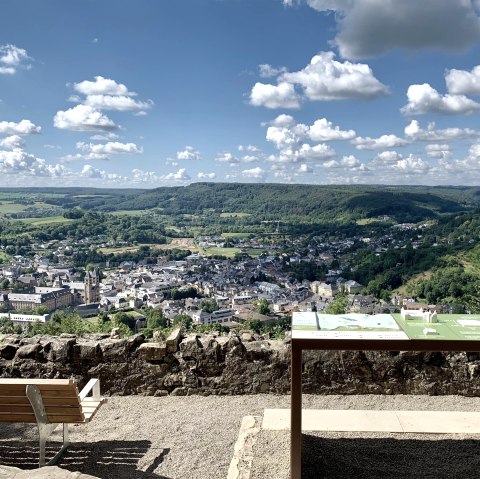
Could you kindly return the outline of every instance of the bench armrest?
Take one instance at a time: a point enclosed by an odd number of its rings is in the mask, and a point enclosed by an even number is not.
[[[80,401],[83,401],[90,391],[92,391],[92,398],[96,400],[100,401],[100,383],[99,379],[90,379],[88,382],[79,394]]]

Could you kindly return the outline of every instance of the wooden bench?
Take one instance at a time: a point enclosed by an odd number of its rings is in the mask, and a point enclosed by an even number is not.
[[[9,379],[1,378],[0,383],[0,423],[37,423],[39,435],[39,467],[45,466],[45,449],[47,440],[58,425],[63,425],[63,443],[61,448],[47,465],[55,464],[69,445],[69,424],[89,422],[99,408],[107,399],[100,397],[100,384],[98,379],[91,379],[80,393],[74,379]]]

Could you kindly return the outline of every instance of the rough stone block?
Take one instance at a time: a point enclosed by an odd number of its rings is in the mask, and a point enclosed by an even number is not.
[[[158,361],[163,359],[166,355],[167,348],[165,344],[153,343],[142,343],[138,348],[138,352],[141,358],[147,361]]]
[[[19,347],[12,344],[5,344],[0,346],[0,357],[7,360],[10,360],[14,358],[18,348]]]
[[[173,330],[166,340],[166,343],[167,353],[173,353],[177,352],[180,343],[181,337],[181,330],[182,329],[178,328],[174,330]]]
[[[17,358],[24,359],[37,359],[40,352],[42,348],[40,344],[36,343],[38,344],[29,344],[19,347],[16,354]]]

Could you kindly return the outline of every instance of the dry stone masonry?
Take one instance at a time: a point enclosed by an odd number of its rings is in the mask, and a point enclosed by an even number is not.
[[[185,335],[176,329],[165,341],[146,341],[141,333],[127,338],[113,339],[105,335],[92,335],[82,338],[64,334],[59,337],[40,336],[29,338],[16,335],[0,335],[0,377],[59,378],[74,377],[83,385],[89,378],[96,377],[101,379],[103,393],[107,395],[227,395],[267,393],[284,394],[289,393],[290,339],[274,340],[251,332],[233,333],[226,335]],[[304,352],[303,390],[307,393],[326,394],[425,394],[433,395],[454,394],[473,396],[480,394],[480,353],[347,352]]]

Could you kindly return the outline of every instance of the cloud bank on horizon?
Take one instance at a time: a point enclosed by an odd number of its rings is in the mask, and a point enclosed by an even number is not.
[[[148,0],[139,0],[137,13],[121,7],[113,14],[117,20],[131,19],[131,29],[122,29],[113,21],[108,29],[103,24],[111,0],[105,0],[105,11],[92,20],[70,5],[62,5],[63,14],[77,19],[82,26],[60,45],[38,21],[38,31],[7,26],[0,49],[0,186],[101,186],[146,187],[183,185],[196,181],[271,182],[336,184],[478,184],[480,179],[480,130],[477,126],[480,107],[480,0],[405,0],[398,2],[379,0],[271,0],[264,5],[267,22],[252,13],[253,0],[228,5],[210,0],[183,0],[174,6],[158,3],[149,7],[170,25],[159,28],[159,20],[142,16]],[[205,26],[213,11],[231,34],[231,42]],[[28,7],[26,16],[38,17],[42,13],[29,3],[21,0],[8,6],[8,15]],[[228,25],[241,17],[252,21],[252,39]],[[170,36],[173,30],[182,31],[182,46]],[[63,27],[47,17],[54,31]],[[293,38],[284,37],[287,25]]]

